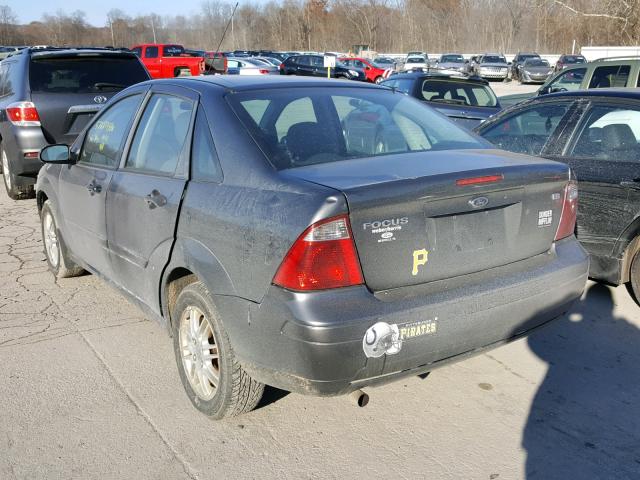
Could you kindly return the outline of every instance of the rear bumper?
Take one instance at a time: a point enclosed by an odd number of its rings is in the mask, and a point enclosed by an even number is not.
[[[314,293],[296,293],[272,286],[262,303],[250,308],[248,321],[231,322],[234,327],[228,328],[235,351],[242,365],[257,380],[286,390],[319,395],[343,394],[368,385],[384,383],[406,376],[427,372],[439,366],[517,338],[565,313],[582,293],[587,279],[589,264],[587,254],[572,236],[556,244],[550,252],[531,259],[458,279],[373,294],[364,287],[354,287]],[[405,336],[397,353],[369,359],[363,350],[363,339],[368,329],[379,322],[398,326]]]
[[[2,142],[7,154],[11,170],[14,175],[27,178],[17,180],[23,180],[30,184],[34,183],[38,173],[43,164],[38,158],[25,158],[25,154],[29,153],[38,152],[48,144],[42,131],[41,127],[17,127],[12,125],[4,136]]]

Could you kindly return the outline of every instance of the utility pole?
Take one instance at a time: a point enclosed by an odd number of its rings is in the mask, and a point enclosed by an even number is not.
[[[155,27],[153,14],[152,16],[151,14],[151,24],[153,36],[154,45],[155,43],[156,45],[157,41]]]

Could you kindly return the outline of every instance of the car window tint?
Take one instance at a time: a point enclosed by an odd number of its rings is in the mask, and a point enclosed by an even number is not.
[[[156,46],[152,46],[150,47],[146,47],[145,50],[145,57],[150,58],[157,58],[158,56],[158,47]]]
[[[630,108],[626,106],[595,106],[588,113],[579,135],[569,155],[573,156],[614,161],[633,162],[640,162],[640,146],[637,142],[640,138],[640,110]]]
[[[83,56],[79,55],[74,57],[46,57],[32,59],[29,68],[29,77],[31,92],[59,93],[63,94],[112,92],[119,91],[131,85],[148,80],[148,75],[138,59],[132,56],[110,57]]]
[[[549,88],[555,88],[559,91],[570,91],[579,89],[586,73],[587,68],[576,68],[563,72],[549,84]]]
[[[317,120],[312,101],[310,97],[304,97],[293,101],[286,106],[282,111],[275,123],[278,141],[282,140],[283,137],[288,134],[289,130],[293,125],[307,122],[316,123]]]
[[[140,47],[136,47],[132,49],[132,51],[136,56],[140,57],[142,53],[142,48]]]
[[[138,94],[124,98],[113,105],[100,116],[87,132],[80,156],[79,161],[93,165],[114,168],[118,165],[123,144],[142,97],[142,95]]]
[[[210,128],[203,110],[199,108],[197,114],[194,130],[191,158],[192,174],[194,180],[214,182],[220,182],[222,179],[222,172],[212,137]]]
[[[435,102],[469,106],[490,107],[496,106],[497,100],[492,90],[488,86],[449,81],[425,79],[422,85],[422,96],[424,100]]]
[[[154,94],[147,104],[138,126],[125,164],[126,168],[161,174],[172,174],[175,170],[187,136],[194,103],[190,100],[165,94]]]
[[[523,111],[518,112],[503,120],[481,133],[484,138],[500,148],[513,152],[539,155],[547,142],[553,134],[570,107],[570,103],[547,103],[528,108]]]
[[[464,130],[430,109],[425,109],[417,100],[385,90],[353,89],[313,89],[299,88],[286,91],[267,90],[235,93],[228,96],[229,101],[245,126],[275,167],[280,169],[345,160],[350,158],[438,150],[474,148],[485,148],[484,144]],[[244,107],[244,102],[258,98],[272,100],[275,111],[279,111],[275,127],[270,113],[258,126]]]
[[[312,56],[311,59],[311,65],[315,67],[323,67],[324,65],[324,58],[322,57],[316,56]]]
[[[311,57],[307,56],[302,56],[301,58],[300,56],[297,62],[298,65],[307,66],[313,65],[312,64],[312,62]]]
[[[271,102],[268,100],[258,99],[242,102],[242,104],[245,109],[256,123],[256,124],[260,124],[265,113],[267,108]]]
[[[394,80],[389,80],[382,83],[381,85],[390,87],[399,92],[407,94],[411,92],[413,85],[414,80],[410,79],[396,79]]]
[[[630,72],[630,65],[612,65],[608,66],[597,67],[594,71],[588,88],[599,88],[622,87],[626,87]]]

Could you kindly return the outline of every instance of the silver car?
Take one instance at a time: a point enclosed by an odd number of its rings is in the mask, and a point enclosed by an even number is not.
[[[490,80],[505,80],[508,76],[509,66],[503,54],[484,54],[479,58],[476,66],[475,67],[475,73],[481,77]]]
[[[227,59],[228,74],[237,75],[279,75],[278,67],[271,65],[264,61],[256,60],[252,58],[240,58],[232,57]]]

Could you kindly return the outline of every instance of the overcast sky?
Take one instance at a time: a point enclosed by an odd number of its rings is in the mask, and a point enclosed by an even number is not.
[[[44,13],[54,13],[61,8],[67,13],[80,9],[86,13],[88,22],[96,26],[103,26],[106,22],[106,13],[113,8],[118,8],[131,15],[155,13],[161,15],[181,13],[187,15],[199,12],[202,0],[184,0],[180,1],[158,0],[108,0],[104,2],[81,0],[9,0],[8,4],[18,17],[19,23],[28,23],[35,20],[40,20]],[[252,3],[261,3],[265,0],[252,0]]]

